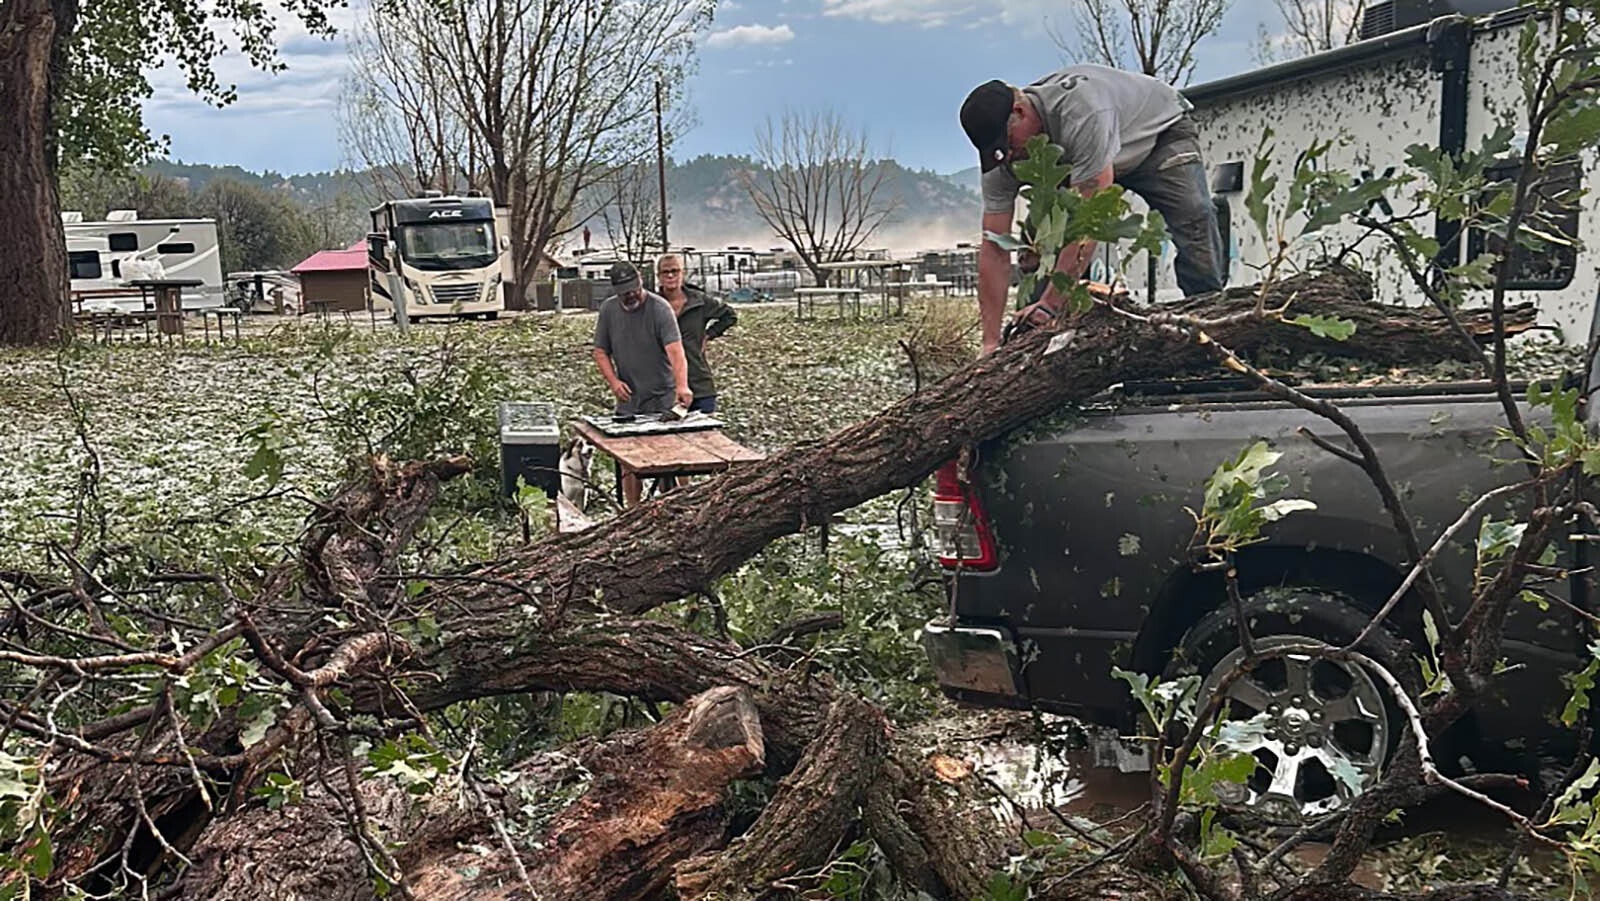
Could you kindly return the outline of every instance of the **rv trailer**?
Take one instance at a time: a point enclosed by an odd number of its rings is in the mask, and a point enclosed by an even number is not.
[[[1296,159],[1314,141],[1334,141],[1321,165],[1368,179],[1405,173],[1406,147],[1424,143],[1453,153],[1475,148],[1506,119],[1519,131],[1526,128],[1517,68],[1518,35],[1531,12],[1488,0],[1396,0],[1368,5],[1364,13],[1360,43],[1192,87],[1183,92],[1192,104],[1224,240],[1229,284],[1254,282],[1269,255],[1245,207],[1251,168],[1265,131],[1273,131],[1269,174],[1278,175],[1278,192],[1288,192]],[[1569,344],[1587,340],[1600,263],[1600,194],[1594,154],[1562,170],[1558,189],[1583,186],[1589,191],[1559,226],[1585,250],[1559,248],[1542,255],[1519,250],[1512,256],[1511,302],[1535,301],[1542,322],[1557,326]],[[1393,303],[1422,302],[1399,260],[1374,238],[1360,243],[1361,267],[1373,275],[1378,300]],[[1135,296],[1164,300],[1180,296],[1172,274],[1170,241],[1154,266],[1141,259],[1127,261],[1129,286]],[[1456,223],[1430,215],[1416,227],[1439,240],[1446,267],[1476,258],[1490,239],[1479,233],[1460,234]],[[1318,245],[1300,248],[1308,259],[1358,240],[1362,231],[1350,222],[1322,232]],[[1412,204],[1396,191],[1376,202],[1367,214],[1379,218],[1409,213]],[[1518,159],[1509,157],[1496,170],[1497,177],[1515,178]],[[1487,291],[1468,297],[1469,303],[1487,303]]]
[[[488,198],[449,196],[427,191],[424,197],[392,200],[370,210],[372,232],[368,236],[368,291],[371,308],[394,310],[388,271],[392,259],[398,261],[398,280],[408,318],[445,316],[495,318],[506,308],[503,286],[510,239],[504,216]]]
[[[67,246],[71,296],[76,309],[138,311],[142,309],[141,291],[129,283],[155,263],[165,278],[199,280],[203,284],[182,290],[182,303],[185,310],[213,309],[224,305],[224,286],[215,220],[207,219],[140,219],[133,210],[112,210],[104,221],[83,221],[81,212],[62,212],[63,228]]]

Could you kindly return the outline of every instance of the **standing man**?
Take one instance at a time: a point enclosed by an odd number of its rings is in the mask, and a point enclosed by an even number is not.
[[[1041,133],[1062,150],[1070,185],[1086,196],[1115,183],[1136,193],[1163,216],[1176,251],[1175,275],[1186,296],[1221,290],[1224,280],[1221,240],[1206,181],[1205,167],[1187,102],[1172,86],[1150,77],[1097,65],[1071,65],[1020,89],[995,79],[973,89],[960,109],[960,122],[981,157],[984,232],[1010,234],[1021,183],[1012,171],[1011,162],[1025,157],[1025,142]],[[1010,270],[1008,253],[986,239],[979,251],[979,299],[984,353],[992,351],[999,343]],[[1081,278],[1092,258],[1096,242],[1085,240],[1063,247],[1053,268],[1073,279]],[[1051,287],[1014,317],[1029,326],[1043,325],[1058,313],[1066,300]]]
[[[737,322],[737,314],[729,305],[698,288],[687,284],[683,256],[676,253],[666,253],[657,259],[657,282],[663,296],[674,312],[682,338],[684,355],[687,361],[689,386],[695,398],[688,409],[709,414],[716,412],[717,390],[713,375],[705,354],[705,343],[722,335]]]
[[[638,271],[629,262],[617,262],[608,274],[615,293],[599,309],[594,339],[593,356],[598,369],[617,400],[616,416],[666,412],[676,404],[687,406],[694,401],[688,384],[687,365],[678,325],[670,306],[663,298],[643,288]],[[623,484],[625,504],[637,504],[642,490],[637,477],[625,474]]]

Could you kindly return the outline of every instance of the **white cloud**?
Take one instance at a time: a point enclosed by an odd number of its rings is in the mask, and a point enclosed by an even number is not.
[[[706,39],[705,44],[706,48],[715,48],[751,45],[773,45],[791,42],[795,36],[793,30],[786,24],[776,26],[742,25],[712,33]]]
[[[984,3],[976,3],[971,0],[823,0],[822,10],[824,15],[867,20],[880,24],[909,24],[927,27],[939,27],[959,21],[999,21],[1007,25],[1038,25],[1049,12],[1059,12],[1063,4],[1058,0],[990,0]]]

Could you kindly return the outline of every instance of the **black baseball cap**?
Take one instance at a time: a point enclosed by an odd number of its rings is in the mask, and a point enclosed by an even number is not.
[[[641,281],[638,271],[631,263],[623,261],[613,264],[609,271],[609,279],[615,293],[622,294],[640,287]]]
[[[1014,101],[1014,93],[1010,85],[1000,80],[992,80],[976,87],[967,97],[960,110],[960,121],[969,139],[979,152],[981,171],[986,173],[1005,162],[1010,150],[1007,127]]]

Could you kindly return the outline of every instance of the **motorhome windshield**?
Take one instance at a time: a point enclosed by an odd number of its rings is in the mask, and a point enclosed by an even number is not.
[[[493,264],[497,258],[493,222],[468,222],[408,224],[401,229],[401,253],[406,262],[420,269],[436,271],[482,268]]]

